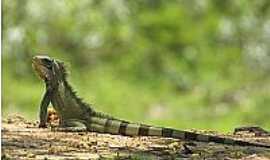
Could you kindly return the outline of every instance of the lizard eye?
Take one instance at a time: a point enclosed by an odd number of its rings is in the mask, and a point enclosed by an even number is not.
[[[47,59],[43,59],[43,63],[45,64],[48,69],[52,69],[52,61],[51,60],[46,58]]]
[[[44,63],[49,64],[51,63],[51,60],[50,60],[46,58],[47,59],[43,59]]]

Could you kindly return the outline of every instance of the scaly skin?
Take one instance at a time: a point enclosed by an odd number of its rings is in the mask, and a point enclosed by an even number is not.
[[[212,142],[231,145],[250,146],[263,147],[270,148],[270,146],[265,144],[247,142],[223,137],[200,134],[192,132],[160,127],[156,127],[148,125],[133,123],[114,118],[110,116],[93,110],[90,105],[82,101],[73,90],[67,81],[67,76],[65,67],[63,62],[46,56],[35,56],[32,60],[32,65],[37,74],[46,84],[46,90],[41,103],[39,116],[40,120],[39,127],[46,127],[47,113],[47,108],[50,102],[58,114],[60,119],[60,127],[65,128],[83,127],[87,129],[87,131],[92,131],[96,132],[130,136],[155,136],[175,138],[184,140],[188,140],[204,142]]]

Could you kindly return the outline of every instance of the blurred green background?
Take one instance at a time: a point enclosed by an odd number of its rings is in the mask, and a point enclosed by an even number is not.
[[[93,105],[98,110],[109,113],[117,117],[133,121],[185,129],[195,128],[200,129],[209,129],[227,132],[238,126],[247,125],[259,125],[270,130],[269,118],[270,114],[270,0],[247,1],[243,0],[144,0],[79,0],[60,1],[50,0],[43,1],[29,0],[3,0],[3,29],[2,55],[3,71],[2,114],[4,118],[9,114],[17,113],[33,120],[38,118],[38,108],[44,89],[44,84],[36,77],[31,67],[31,56],[38,54],[46,54],[66,62],[70,73],[69,80],[80,96]]]

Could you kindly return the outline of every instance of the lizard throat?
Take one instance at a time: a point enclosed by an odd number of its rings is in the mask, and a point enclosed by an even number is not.
[[[37,76],[43,80],[47,80],[48,78],[48,72],[47,74],[48,70],[46,67],[45,67],[41,65],[34,61],[33,60],[32,67],[37,75]]]

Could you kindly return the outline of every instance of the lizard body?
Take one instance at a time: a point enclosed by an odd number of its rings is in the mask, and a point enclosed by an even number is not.
[[[143,124],[133,123],[123,120],[118,119],[100,112],[96,112],[90,105],[82,101],[76,94],[68,83],[66,70],[63,62],[46,56],[35,56],[32,60],[32,65],[37,74],[46,84],[46,90],[41,103],[39,116],[40,120],[39,127],[46,127],[47,112],[47,108],[50,102],[51,103],[59,116],[60,120],[60,127],[64,128],[75,127],[85,127],[89,131],[129,136],[156,136],[174,138],[183,140],[187,140],[203,142],[212,142],[231,145],[250,146],[263,147],[270,148],[269,145],[258,143],[254,143],[222,137],[191,132],[189,131],[184,131],[170,128],[158,127]]]

